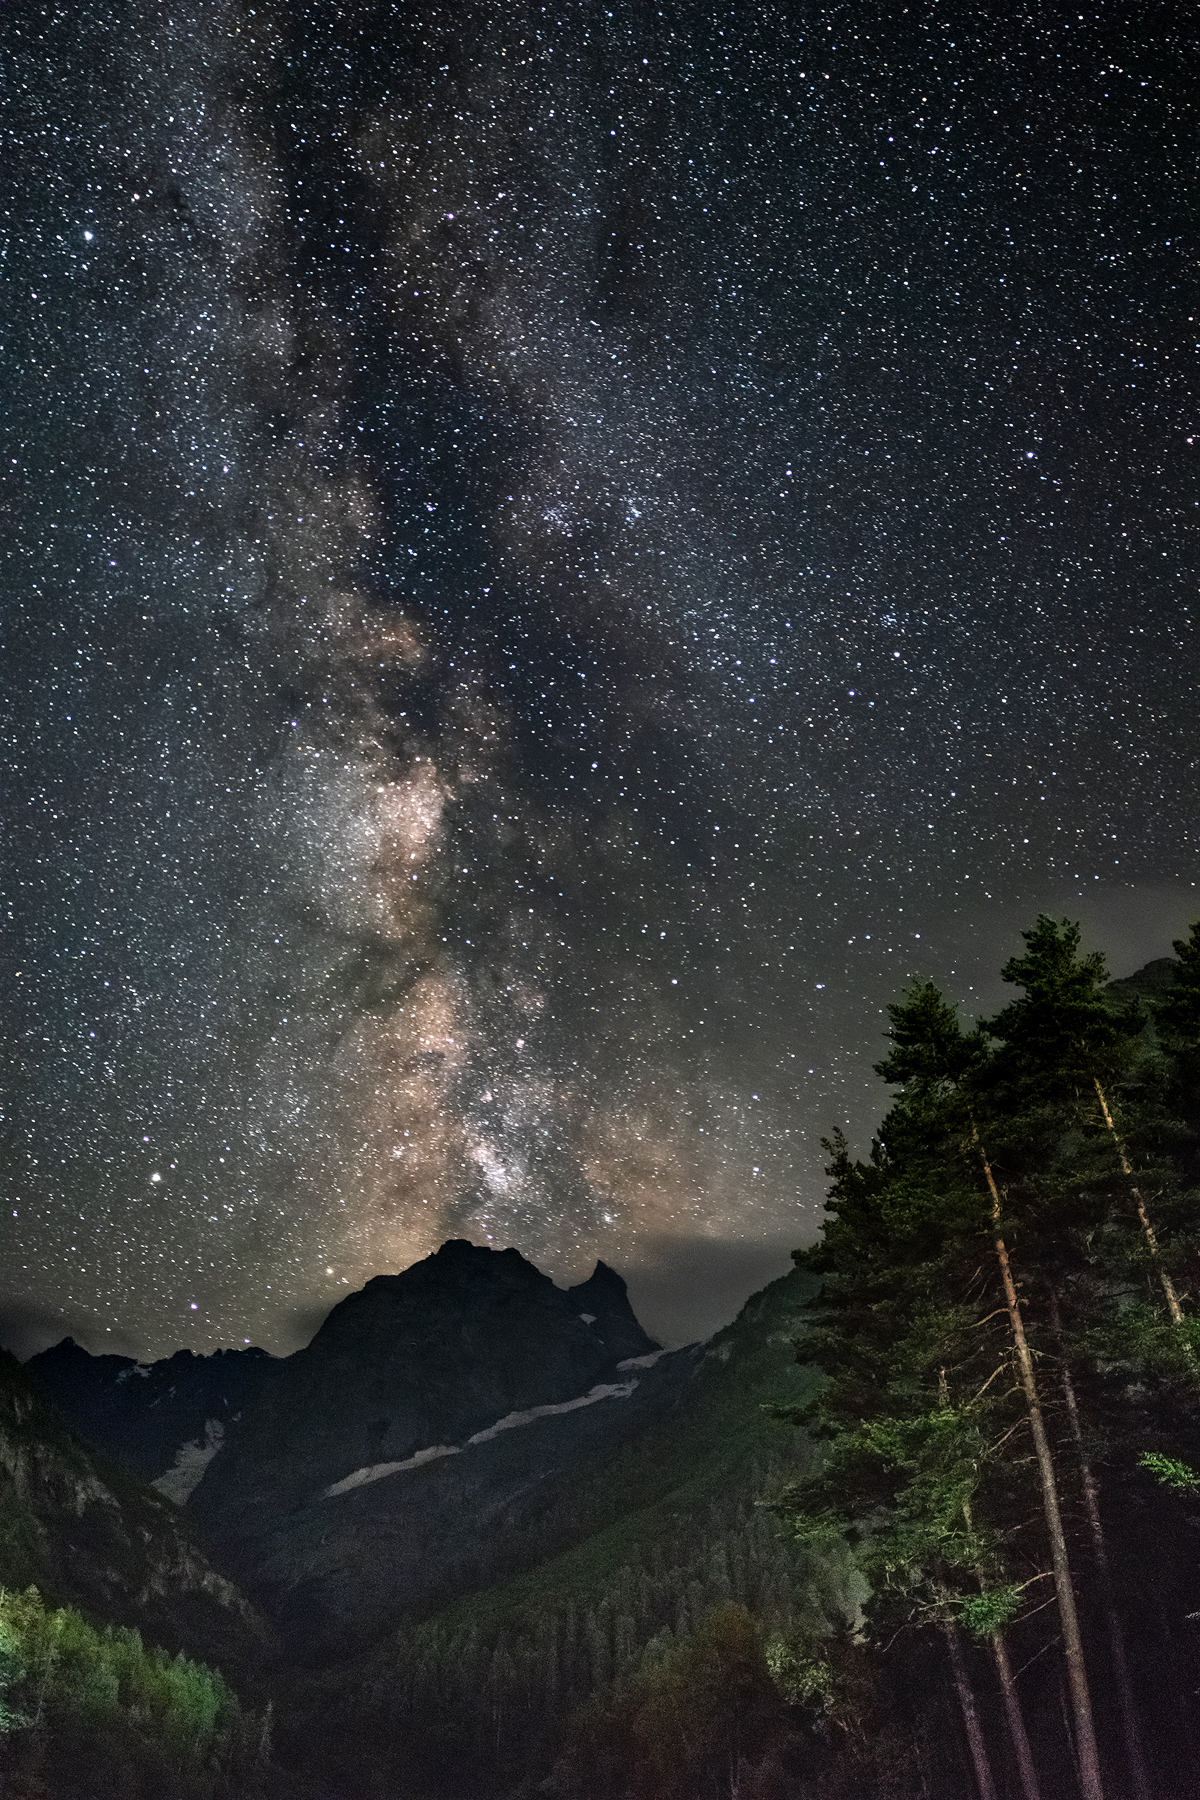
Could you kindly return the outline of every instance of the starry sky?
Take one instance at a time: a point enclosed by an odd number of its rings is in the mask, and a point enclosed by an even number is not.
[[[10,0],[4,181],[6,1009],[11,1052],[0,1270],[1,1335],[23,1353],[60,1336],[143,1355],[249,1341],[294,1349],[345,1292],[458,1236],[519,1248],[561,1282],[613,1263],[649,1327],[674,1343],[714,1328],[818,1229],[823,1136],[839,1121],[862,1143],[886,1098],[873,1074],[884,1007],[913,972],[931,973],[970,1009],[996,1003],[996,971],[1039,908],[1080,917],[1119,975],[1163,953],[1197,913],[1198,131],[1200,51],[1182,8],[662,2]]]

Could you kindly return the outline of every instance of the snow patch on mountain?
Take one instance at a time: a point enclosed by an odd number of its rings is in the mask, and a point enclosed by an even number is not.
[[[209,1464],[220,1450],[224,1442],[225,1430],[223,1423],[215,1418],[205,1421],[203,1437],[181,1445],[172,1467],[150,1483],[154,1488],[179,1506],[183,1506],[199,1483]]]
[[[539,1418],[567,1413],[607,1398],[624,1398],[629,1396],[637,1385],[636,1379],[623,1384],[598,1384],[586,1394],[564,1403],[549,1404],[522,1411],[514,1411],[491,1426],[473,1435],[468,1441],[469,1446],[489,1441],[504,1431],[527,1424]]]
[[[333,1498],[392,1475],[411,1470],[445,1456],[460,1454],[464,1449],[491,1441],[502,1432],[526,1425],[544,1417],[561,1415],[609,1398],[627,1398],[638,1385],[635,1377],[622,1384],[598,1384],[586,1394],[566,1402],[543,1405],[522,1411],[515,1411],[470,1437],[464,1446],[434,1446],[419,1451],[404,1461],[376,1464],[361,1468],[323,1490],[321,1499]],[[653,1356],[623,1363],[618,1367],[646,1366],[657,1358]]]
[[[422,1449],[406,1460],[372,1465],[361,1468],[324,1490],[322,1498],[335,1497],[394,1474],[413,1469],[440,1458],[461,1453],[460,1447],[440,1445]]]

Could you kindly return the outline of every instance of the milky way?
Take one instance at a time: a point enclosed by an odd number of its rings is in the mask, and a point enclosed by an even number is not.
[[[1123,967],[1165,952],[1196,906],[1197,53],[1167,12],[739,5],[72,5],[13,3],[6,14],[7,575],[8,1009],[16,1046],[0,1273],[10,1341],[31,1347],[72,1330],[96,1349],[299,1343],[338,1295],[459,1235],[518,1247],[563,1281],[601,1257],[628,1272],[649,1324],[677,1337],[713,1326],[820,1218],[822,1132],[876,1116],[879,1012],[912,970],[933,971],[968,1006],[988,998],[1017,928],[1043,905],[1082,916]]]

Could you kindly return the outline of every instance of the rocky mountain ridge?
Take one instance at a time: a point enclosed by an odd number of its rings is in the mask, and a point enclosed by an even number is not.
[[[95,1453],[69,1429],[22,1366],[0,1351],[0,1586],[18,1589],[35,1584],[49,1605],[75,1605],[94,1618],[138,1628],[152,1641],[242,1670],[273,1655],[273,1634],[232,1582],[215,1567],[179,1510],[119,1464]]]
[[[505,1792],[527,1752],[547,1758],[572,1708],[639,1658],[643,1644],[668,1627],[682,1632],[722,1600],[744,1603],[765,1619],[784,1621],[796,1603],[788,1552],[757,1502],[776,1459],[794,1460],[795,1436],[768,1409],[800,1399],[811,1383],[791,1347],[815,1283],[798,1271],[773,1284],[708,1344],[662,1352],[636,1322],[619,1276],[601,1264],[588,1281],[562,1291],[518,1255],[454,1242],[402,1275],[378,1278],[339,1306],[307,1347],[293,1357],[170,1358],[138,1375],[135,1364],[62,1346],[31,1364],[57,1373],[90,1440],[121,1431],[151,1469],[181,1465],[180,1432],[206,1457],[183,1511],[125,1475],[222,1580],[271,1622],[272,1643],[259,1654],[276,1696],[278,1750],[303,1791],[330,1797],[376,1792],[379,1729],[385,1717],[390,1759],[421,1792],[475,1792],[491,1715],[476,1706],[485,1670],[505,1725]],[[115,1616],[104,1593],[68,1595],[51,1584],[53,1556],[45,1564],[48,1595],[76,1599],[95,1617]],[[246,1661],[200,1646],[236,1676]],[[404,1693],[414,1709],[393,1720],[390,1695]],[[223,1417],[203,1410],[216,1393]]]
[[[495,1252],[456,1239],[401,1274],[377,1276],[333,1309],[307,1347],[287,1358],[274,1358],[256,1347],[199,1356],[185,1349],[149,1365],[115,1355],[92,1356],[69,1338],[30,1359],[27,1370],[85,1439],[185,1505],[219,1452],[239,1465],[238,1485],[245,1485],[249,1466],[268,1465],[273,1496],[322,1489],[371,1466],[401,1465],[432,1447],[465,1444],[519,1414],[587,1403],[590,1389],[615,1384],[623,1362],[659,1353],[632,1313],[622,1279],[601,1261],[588,1281],[562,1291],[514,1250]]]
[[[93,1356],[69,1337],[32,1357],[25,1366],[39,1386],[87,1442],[111,1456],[182,1505],[204,1468],[195,1466],[195,1452],[213,1451],[242,1410],[264,1367],[276,1360],[257,1347],[198,1355],[185,1348],[151,1364],[112,1354]]]
[[[364,1636],[400,1615],[417,1616],[504,1570],[517,1570],[571,1536],[561,1519],[563,1493],[580,1480],[600,1480],[605,1457],[648,1422],[674,1394],[690,1353],[665,1354],[638,1324],[619,1275],[600,1262],[588,1280],[564,1291],[512,1249],[499,1252],[455,1240],[401,1274],[378,1276],[334,1308],[307,1347],[284,1359],[249,1350],[198,1358],[184,1352],[147,1367],[119,1357],[92,1358],[69,1340],[30,1360],[29,1369],[92,1445],[130,1465],[187,1510],[192,1526],[222,1567],[289,1631],[339,1642]]]

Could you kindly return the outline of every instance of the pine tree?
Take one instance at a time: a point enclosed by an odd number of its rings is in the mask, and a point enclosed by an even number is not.
[[[1113,1588],[1106,1537],[1099,1509],[1098,1492],[1080,1416],[1060,1314],[1058,1297],[1052,1287],[1050,1293],[1052,1327],[1059,1351],[1059,1371],[1072,1441],[1078,1458],[1085,1511],[1092,1540],[1100,1601],[1105,1616],[1134,1800],[1151,1800],[1151,1787],[1142,1745],[1140,1727],[1130,1678],[1124,1637]]]
[[[826,1467],[788,1496],[807,1528],[855,1533],[854,1514],[872,1513],[871,1539],[856,1551],[879,1594],[900,1585],[930,1620],[963,1619],[991,1643],[1022,1788],[1034,1800],[1039,1785],[1015,1690],[1003,1627],[1022,1602],[1004,1572],[1001,1538],[975,1528],[979,1505],[1005,1508],[1004,1485],[993,1459],[1012,1431],[988,1436],[988,1372],[978,1365],[991,1336],[969,1333],[997,1313],[977,1257],[980,1238],[989,1238],[1008,1346],[1034,1454],[1070,1690],[1079,1781],[1085,1800],[1101,1800],[1101,1779],[1089,1684],[1056,1470],[1010,1245],[1014,1234],[1029,1265],[1068,1251],[1075,1227],[1093,1227],[1106,1216],[1107,1196],[1073,1182],[1061,1152],[1065,1112],[1088,1082],[1096,1099],[1127,1062],[1141,1020],[1097,993],[1104,974],[1102,958],[1077,958],[1078,931],[1042,919],[1026,937],[1028,954],[1005,971],[1026,993],[991,1026],[965,1030],[934,984],[921,981],[889,1014],[890,1051],[877,1071],[900,1091],[865,1164],[852,1162],[843,1138],[831,1142],[833,1187],[822,1243],[802,1260],[827,1274],[822,1320],[799,1353],[830,1371],[831,1383],[810,1411],[810,1425],[833,1440]],[[932,1363],[918,1348],[921,1326],[939,1316],[943,1353],[954,1363],[960,1390],[976,1397],[956,1407],[947,1404],[943,1364],[940,1421],[929,1397]],[[981,1791],[989,1778],[974,1756]],[[957,1439],[958,1486],[950,1446]]]
[[[1194,1051],[1200,1049],[1200,919],[1192,925],[1188,939],[1172,941],[1178,962],[1173,983],[1155,999],[1154,1010],[1161,1025],[1174,1035],[1180,1047]]]
[[[1078,954],[1081,934],[1078,924],[1041,915],[1032,930],[1023,933],[1026,954],[1010,959],[1001,972],[1005,981],[1022,987],[1024,993],[987,1024],[988,1031],[1002,1042],[1000,1069],[1012,1089],[1032,1089],[1050,1100],[1078,1100],[1092,1092],[1128,1187],[1146,1246],[1155,1266],[1172,1322],[1181,1327],[1184,1317],[1171,1274],[1163,1263],[1158,1238],[1110,1103],[1110,1087],[1128,1065],[1145,1020],[1136,1004],[1118,1009],[1106,998],[1107,969],[1103,953]]]
[[[1001,1543],[975,1524],[995,1433],[1006,1405],[997,1398],[992,1340],[979,1332],[981,1303],[948,1303],[946,1294],[968,1288],[980,1234],[988,1229],[987,1206],[958,1158],[945,1156],[945,1119],[931,1090],[938,1067],[929,1041],[909,1045],[921,1059],[923,1077],[887,1117],[868,1164],[853,1163],[840,1135],[831,1142],[831,1214],[820,1247],[800,1259],[827,1276],[818,1320],[798,1346],[798,1354],[827,1371],[830,1381],[812,1404],[795,1415],[831,1446],[821,1469],[786,1492],[780,1509],[801,1538],[820,1548],[836,1533],[847,1537],[874,1592],[870,1610],[879,1629],[935,1627],[943,1638],[979,1793],[991,1796],[995,1786],[959,1624],[991,1645],[1026,1800],[1040,1799],[1003,1633],[1004,1622],[1020,1607],[1020,1593],[1003,1577]],[[921,1013],[936,1029],[946,1025],[940,997],[926,987],[916,997]],[[960,1055],[955,1033],[938,1031],[957,1071],[969,1066],[977,1052]],[[952,1401],[948,1364],[966,1398]],[[907,1036],[911,1021],[902,1015],[897,1024]]]
[[[1151,997],[1151,1008],[1160,1041],[1168,1057],[1173,1077],[1172,1097],[1189,1135],[1189,1159],[1194,1169],[1200,1167],[1197,1140],[1200,1135],[1200,920],[1191,926],[1189,938],[1172,943],[1178,960],[1172,983]]]
[[[959,1128],[979,1163],[990,1205],[993,1246],[1037,1465],[1068,1672],[1083,1800],[1101,1800],[1102,1790],[1090,1691],[1055,1470],[1005,1231],[1003,1199],[978,1124],[976,1106],[994,1076],[983,1028],[966,1033],[932,982],[917,984],[906,1001],[888,1008],[893,1052],[876,1068],[879,1074],[928,1106],[949,1101],[947,1126],[958,1116]],[[1031,952],[1025,963],[1009,962],[1004,978],[1030,981],[1026,997],[985,1030],[1018,1040],[1021,1067],[1018,1081],[1006,1070],[1010,1092],[1028,1080],[1030,1052],[1043,1070],[1053,1069],[1060,1080],[1071,1082],[1079,1064],[1078,1040],[1084,1027],[1090,1030],[1086,1048],[1097,1058],[1123,1035],[1106,1010],[1103,1022],[1095,1019],[1092,998],[1095,979],[1103,973],[1103,959],[1091,958],[1077,968],[1072,960],[1078,932],[1064,956],[1055,922],[1042,918],[1025,938]],[[1058,980],[1033,980],[1045,968]]]

